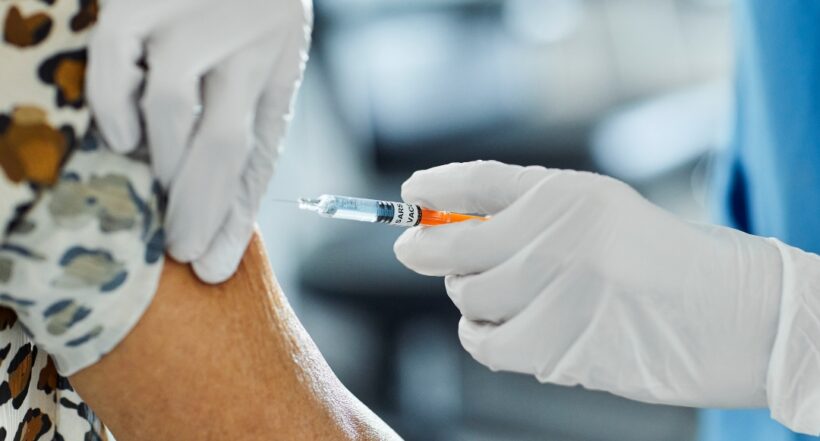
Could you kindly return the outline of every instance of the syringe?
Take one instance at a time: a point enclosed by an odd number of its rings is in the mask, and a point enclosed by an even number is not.
[[[300,198],[298,202],[300,209],[312,211],[324,217],[336,219],[344,219],[365,222],[376,222],[399,226],[410,227],[419,225],[430,226],[474,220],[487,221],[486,217],[427,209],[415,204],[367,199],[333,195],[322,195],[314,199]]]

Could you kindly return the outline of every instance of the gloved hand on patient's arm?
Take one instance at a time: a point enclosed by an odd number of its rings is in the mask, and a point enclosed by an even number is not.
[[[191,264],[201,280],[213,283],[224,281],[234,273],[252,234],[260,200],[266,190],[291,113],[292,102],[301,81],[308,52],[312,20],[311,0],[104,0],[89,48],[87,94],[97,123],[113,150],[128,153],[141,144],[144,129],[155,174],[170,195],[166,223],[168,251],[177,260]],[[143,60],[148,68],[140,67]]]
[[[479,161],[443,166],[415,173],[401,188],[405,201],[434,209],[493,215],[490,220],[408,230],[394,245],[398,259],[410,268],[425,275],[444,276],[447,292],[463,315],[458,333],[465,350],[488,368],[535,375],[541,382],[584,386],[647,402],[706,407],[769,407],[775,418],[796,431],[820,434],[820,281],[820,258],[770,239],[752,236],[727,228],[686,222],[652,204],[623,182],[595,174]]]

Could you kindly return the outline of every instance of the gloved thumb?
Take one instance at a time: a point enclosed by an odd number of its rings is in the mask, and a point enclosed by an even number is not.
[[[476,214],[492,215],[504,209],[538,183],[555,172],[544,167],[534,166],[527,167],[506,164],[495,161],[476,161],[464,163],[454,163],[416,172],[402,185],[402,197],[406,202],[420,205],[426,208]]]

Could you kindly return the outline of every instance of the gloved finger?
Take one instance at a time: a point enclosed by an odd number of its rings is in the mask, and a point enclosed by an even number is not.
[[[394,251],[398,260],[408,268],[420,274],[432,276],[465,275],[481,273],[502,263],[527,243],[526,233],[531,229],[524,226],[517,228],[522,219],[511,219],[507,217],[497,216],[487,221],[470,221],[433,227],[420,227],[408,229],[395,242]],[[534,237],[538,233],[533,231],[530,237]]]
[[[219,283],[229,278],[235,271],[252,236],[259,205],[270,180],[292,112],[294,99],[301,82],[306,62],[309,43],[309,29],[294,29],[289,35],[278,38],[279,50],[269,55],[275,61],[273,71],[263,94],[258,102],[254,129],[256,144],[243,176],[243,186],[237,200],[233,205],[227,221],[217,234],[207,252],[193,263],[193,267],[199,278],[208,283]]]
[[[193,262],[193,268],[198,277],[204,282],[214,284],[224,282],[236,272],[254,232],[256,218],[261,200],[271,176],[273,167],[273,160],[268,149],[262,148],[255,148],[248,162],[248,168],[243,176],[242,188],[232,206],[226,222],[219,230],[204,255]]]
[[[148,143],[151,151],[152,165],[156,177],[165,190],[169,188],[179,169],[199,116],[200,104],[200,73],[190,70],[194,55],[190,53],[183,55],[167,51],[154,50],[150,54],[151,70],[149,74],[142,104]]]
[[[280,44],[276,55],[272,73],[258,104],[255,125],[255,132],[258,142],[258,147],[265,156],[259,159],[269,166],[267,169],[257,168],[259,172],[254,174],[261,180],[258,185],[265,187],[272,173],[272,168],[279,155],[288,125],[292,118],[296,94],[301,84],[308,57],[308,53],[310,42],[310,27],[306,28],[294,28],[278,38]]]
[[[526,341],[507,334],[504,330],[503,325],[497,325],[485,322],[473,321],[463,317],[459,323],[458,333],[460,342],[466,351],[478,362],[495,372],[502,371],[528,373],[524,367],[529,367],[536,358],[529,354],[540,351],[540,345],[548,343]]]
[[[414,173],[402,186],[402,198],[407,202],[438,210],[442,210],[489,215],[495,214],[511,204],[539,182],[556,171],[537,166],[524,167],[516,165],[510,165],[495,161],[475,161],[464,163],[453,163]]]
[[[220,229],[206,253],[192,263],[193,270],[201,281],[211,284],[221,283],[229,279],[236,271],[243,257],[255,229],[255,213],[250,213],[247,207],[239,203],[235,203],[226,222]]]
[[[139,63],[143,55],[143,30],[126,25],[128,15],[118,4],[111,8],[103,8],[98,22],[91,34],[89,42],[89,58],[86,73],[86,95],[96,123],[111,149],[120,153],[130,152],[138,146],[141,139],[141,131],[138,101],[138,94],[144,78],[144,73]]]
[[[448,295],[463,315],[469,320],[501,324],[514,317],[531,303],[555,278],[560,276],[562,268],[560,264],[562,256],[552,254],[550,247],[535,239],[523,249],[501,264],[482,273],[463,276],[455,275],[446,277],[445,284]]]
[[[226,221],[229,213],[241,190],[242,180],[254,145],[253,124],[257,103],[267,81],[271,63],[259,59],[270,52],[271,42],[267,40],[256,44],[234,55],[207,76],[204,82],[204,110],[201,121],[179,173],[171,187],[166,223],[169,252],[176,259],[182,262],[190,262],[199,258],[209,249],[216,234]]]
[[[442,276],[462,274],[472,274],[484,271],[492,267],[500,261],[493,249],[488,236],[485,229],[479,232],[482,226],[480,221],[467,221],[456,224],[450,224],[429,228],[411,228],[405,231],[396,241],[393,248],[397,259],[408,268],[420,274],[431,276]]]
[[[217,284],[226,281],[234,274],[240,263],[253,234],[257,214],[260,203],[272,174],[275,158],[271,150],[258,145],[253,151],[250,158],[247,162],[247,167],[242,177],[242,186],[231,206],[226,222],[220,227],[205,253],[193,262],[193,268],[198,277],[205,283]]]
[[[252,237],[259,206],[271,178],[285,128],[286,118],[272,102],[274,92],[268,89],[263,96],[257,109],[256,140],[257,144],[251,155],[242,178],[242,188],[237,196],[225,225],[220,229],[206,253],[192,264],[198,278],[207,283],[220,283],[231,277],[236,270]]]
[[[227,33],[213,28],[213,23],[238,19],[234,5],[227,3],[187,11],[192,16],[183,22],[159,28],[153,34],[147,49],[150,71],[142,105],[155,174],[165,188],[170,188],[172,181],[179,172],[200,117],[204,77],[209,73],[229,63],[229,59],[239,53],[260,50],[261,41],[268,45],[273,38],[259,33],[261,28],[267,32],[268,27],[233,26],[225,25],[225,29],[231,29],[235,32]],[[234,84],[236,93],[243,93],[247,87],[242,84]],[[269,59],[258,60],[259,66],[269,66]],[[269,52],[258,52],[259,57],[267,57]],[[253,98],[258,98],[258,91]]]
[[[257,147],[253,150],[242,178],[242,187],[231,207],[227,220],[217,233],[205,254],[193,262],[193,268],[198,277],[204,282],[214,284],[223,282],[234,274],[252,237],[255,226],[255,221],[260,203],[273,171],[277,148],[270,148],[263,144],[265,137],[274,135],[259,132],[257,127]],[[260,109],[257,115],[258,121],[264,111]]]
[[[617,348],[622,335],[621,322],[603,319],[619,312],[612,296],[602,295],[597,291],[600,283],[591,279],[579,279],[575,277],[555,280],[514,317],[502,324],[496,325],[466,320],[458,331],[462,344],[476,360],[493,370],[533,374],[542,382],[570,385],[577,384],[572,375],[583,376],[582,372],[592,354],[588,348]]]
[[[497,325],[490,323],[477,321],[473,321],[463,316],[459,321],[458,330],[458,334],[460,342],[463,348],[477,361],[493,369],[492,367],[487,364],[484,356],[485,352],[481,350],[484,341],[497,329]]]
[[[242,175],[242,187],[224,225],[219,229],[205,254],[194,262],[194,270],[204,282],[218,283],[227,279],[234,273],[252,236],[259,205],[273,173],[275,162],[278,157],[287,126],[291,118],[294,98],[301,81],[307,59],[309,40],[309,31],[300,27],[282,27],[270,40],[270,45],[261,45],[260,50],[271,60],[272,66],[265,88],[257,104],[254,126],[255,147]]]
[[[531,355],[542,351],[542,345],[550,345],[545,341],[526,341],[523,336],[511,335],[505,325],[497,325],[485,322],[475,321],[462,317],[459,323],[458,336],[463,348],[478,362],[495,372],[504,371],[532,374],[526,370],[533,365],[533,360],[537,360],[537,355]]]

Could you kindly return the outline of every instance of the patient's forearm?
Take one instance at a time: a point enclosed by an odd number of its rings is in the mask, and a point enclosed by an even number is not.
[[[70,380],[81,395],[96,411],[120,441],[163,440],[297,440],[399,439],[396,435],[342,386],[331,371],[289,307],[273,277],[259,237],[253,240],[236,276],[221,286],[210,286],[199,283],[186,266],[168,261],[154,302],[135,329],[117,348],[98,363],[74,375]]]

